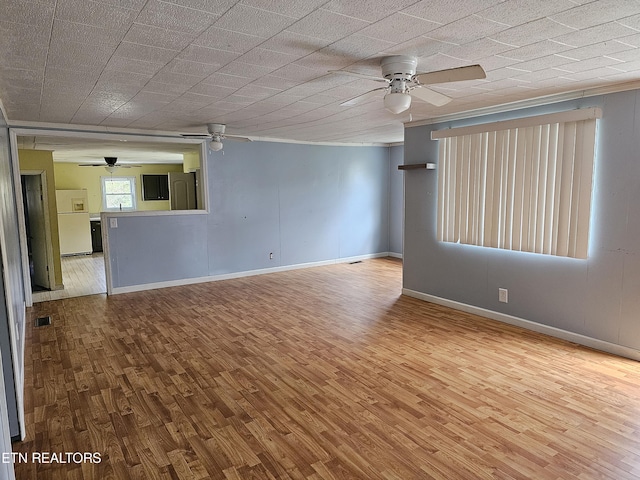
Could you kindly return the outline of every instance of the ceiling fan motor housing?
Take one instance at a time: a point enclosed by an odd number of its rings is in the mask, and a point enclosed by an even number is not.
[[[226,124],[211,123],[207,125],[207,126],[209,134],[220,137],[224,135],[226,128]]]
[[[115,166],[115,165],[117,161],[117,157],[104,157],[104,159],[107,165],[111,167]]]
[[[417,66],[417,58],[413,56],[402,55],[387,56],[381,60],[382,74],[384,78],[388,79],[391,93],[407,93],[408,89],[407,83],[411,81],[411,78],[415,75]]]
[[[413,56],[403,55],[396,55],[385,57],[381,60],[382,73],[384,77],[390,79],[396,76],[408,77],[409,78],[415,75],[417,66],[417,58]]]

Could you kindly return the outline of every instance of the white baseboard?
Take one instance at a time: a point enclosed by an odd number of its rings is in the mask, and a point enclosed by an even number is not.
[[[640,351],[632,348],[597,339],[565,330],[505,314],[447,299],[404,288],[401,293],[411,297],[481,316],[512,325],[565,340],[591,348],[638,361],[640,361]]]
[[[401,253],[389,252],[388,255],[390,257],[402,259],[403,257],[403,255]]]
[[[119,294],[170,287],[187,285],[217,281],[246,277],[306,268],[353,262],[376,258],[392,256],[390,252],[383,252],[379,253],[363,255],[329,260],[282,266],[269,268],[223,274],[217,275],[158,282],[121,287],[114,287],[110,294]]]

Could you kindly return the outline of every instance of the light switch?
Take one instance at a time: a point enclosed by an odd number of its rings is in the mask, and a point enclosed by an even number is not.
[[[110,218],[110,228],[117,228],[118,226],[117,222],[117,218]]]

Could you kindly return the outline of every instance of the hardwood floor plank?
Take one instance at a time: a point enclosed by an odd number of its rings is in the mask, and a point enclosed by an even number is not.
[[[44,291],[39,291],[33,292],[32,297],[34,303],[37,303],[81,296],[92,295],[102,293],[106,293],[106,282],[104,262],[104,258],[102,253],[97,253],[90,255],[64,256],[61,259],[62,276],[64,288],[60,290]]]
[[[27,329],[25,371],[26,441],[14,444],[17,452],[77,451],[100,452],[100,464],[51,464],[28,462],[15,465],[19,479],[309,479],[540,479],[634,479],[640,477],[640,364],[504,324],[400,295],[401,263],[393,259],[378,259],[351,265],[338,265],[109,297],[97,295],[38,303],[28,316],[52,315],[52,326]]]

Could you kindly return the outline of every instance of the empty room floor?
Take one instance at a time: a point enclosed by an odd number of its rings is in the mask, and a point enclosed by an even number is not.
[[[37,304],[30,312],[31,318],[51,314],[53,325],[28,329],[26,344],[26,441],[13,444],[16,452],[99,452],[101,463],[16,463],[17,479],[106,479],[110,478],[197,479],[593,479],[635,479],[640,477],[640,364],[535,333],[401,295],[401,262],[391,259],[375,259],[356,264],[343,264],[114,296],[95,295]]]
[[[103,253],[95,253],[90,255],[63,256],[61,259],[64,289],[58,290],[33,292],[32,297],[34,303],[73,297],[90,295],[102,293],[106,293],[106,285],[104,259]]]

